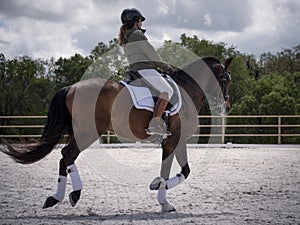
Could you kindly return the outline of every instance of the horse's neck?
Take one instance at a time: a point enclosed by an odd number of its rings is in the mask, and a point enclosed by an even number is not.
[[[185,75],[179,74],[177,74],[173,76],[173,78],[178,85],[179,86],[185,90],[185,91],[189,96],[193,102],[196,109],[199,112],[203,103],[205,97],[203,92],[199,85],[194,81],[190,78]],[[184,99],[183,100],[184,102]]]
[[[216,59],[212,57],[206,57],[201,59],[200,59],[193,62],[188,65],[182,69],[179,69],[172,77],[176,82],[176,83],[184,89],[188,94],[192,100],[198,112],[199,112],[204,101],[205,95],[203,91],[199,85],[198,86],[199,79],[206,78],[200,76],[207,76],[207,71],[209,71],[215,75],[215,76],[217,80],[217,74],[219,74],[219,70],[221,65],[219,60]],[[200,74],[195,74],[195,79],[186,72],[184,71],[193,71],[190,73],[194,74],[193,70],[194,71],[201,71]]]

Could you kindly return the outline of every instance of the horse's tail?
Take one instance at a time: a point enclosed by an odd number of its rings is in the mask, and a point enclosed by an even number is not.
[[[65,100],[70,87],[66,87],[61,89],[56,93],[51,102],[48,113],[47,122],[44,128],[43,135],[42,133],[41,141],[36,144],[32,145],[27,145],[25,149],[25,147],[17,147],[13,145],[7,144],[7,148],[1,150],[5,153],[13,158],[17,162],[23,164],[30,164],[39,161],[52,151],[55,146],[63,136],[63,135],[67,134],[72,135],[72,121],[71,116],[67,108]]]

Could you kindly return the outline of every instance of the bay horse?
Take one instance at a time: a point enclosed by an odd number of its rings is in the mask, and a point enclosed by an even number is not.
[[[42,208],[52,207],[64,199],[68,174],[71,179],[73,190],[69,195],[70,204],[74,207],[80,198],[82,184],[75,163],[76,159],[83,150],[87,148],[99,138],[106,130],[114,132],[119,136],[130,140],[147,141],[153,141],[156,137],[147,135],[145,131],[152,117],[152,112],[134,108],[127,88],[115,81],[96,78],[81,81],[73,85],[59,89],[50,103],[47,120],[40,142],[24,147],[18,147],[8,144],[1,151],[10,156],[18,163],[29,164],[39,161],[52,151],[64,135],[69,135],[68,143],[61,150],[62,157],[59,163],[59,176],[56,194],[47,198]],[[186,179],[190,172],[187,155],[187,140],[197,128],[198,124],[197,116],[206,96],[221,97],[222,106],[225,106],[227,113],[230,106],[228,91],[230,76],[227,70],[231,62],[232,58],[227,59],[224,65],[212,56],[196,60],[182,68],[175,71],[171,76],[178,85],[182,94],[183,104],[178,114],[168,117],[167,122],[168,130],[173,134],[164,138],[161,143],[162,151],[162,159],[160,176],[154,179],[150,186],[150,190],[158,190],[157,199],[161,205],[164,212],[176,211],[174,207],[166,199],[167,190],[176,186]],[[182,170],[176,176],[169,178],[174,155]]]

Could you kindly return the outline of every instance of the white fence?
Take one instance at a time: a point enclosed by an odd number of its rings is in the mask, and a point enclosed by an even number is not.
[[[212,135],[221,137],[221,142],[225,143],[225,137],[277,137],[277,143],[281,145],[283,137],[300,137],[300,115],[232,115],[228,116],[197,116],[201,120],[205,120],[220,119],[219,123],[214,125],[210,124],[203,124],[199,125],[200,129],[207,129],[218,128],[222,130],[217,134],[205,133],[194,134],[193,137],[211,137]],[[0,138],[37,138],[41,137],[41,131],[45,124],[32,124],[32,120],[39,119],[46,121],[47,116],[0,116],[0,126]],[[269,133],[253,133],[246,131],[250,129],[256,130],[255,129],[275,128]],[[103,135],[106,143],[112,143],[112,138],[116,136],[112,132],[108,132]],[[28,134],[28,130],[32,131],[36,129],[35,134]],[[235,123],[229,122],[237,119],[242,122]],[[270,120],[271,118],[272,122],[268,121],[267,123],[261,122],[264,120]],[[9,129],[13,129],[15,132],[8,132]],[[227,131],[231,129],[235,131],[225,132],[227,127]],[[15,121],[22,121],[22,124],[19,123]],[[289,130],[288,132],[284,132],[284,129]],[[28,123],[24,124],[24,121],[28,121]],[[257,124],[258,119],[261,123]],[[256,122],[248,122],[252,120]],[[19,132],[21,130],[24,132]],[[23,131],[27,130],[27,132]]]

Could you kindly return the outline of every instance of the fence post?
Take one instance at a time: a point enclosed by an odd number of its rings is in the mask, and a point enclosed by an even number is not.
[[[223,145],[225,142],[225,117],[226,116],[222,115],[222,140],[221,141]]]
[[[110,133],[111,132],[107,131],[107,144],[110,144]]]
[[[281,144],[281,116],[278,116],[278,144]]]

